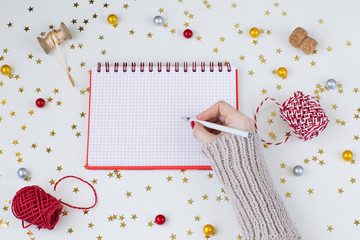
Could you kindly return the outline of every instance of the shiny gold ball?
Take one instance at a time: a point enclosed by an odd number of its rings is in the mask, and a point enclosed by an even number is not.
[[[282,78],[286,78],[287,74],[287,69],[283,67],[280,67],[277,71],[277,75]]]
[[[253,38],[257,38],[258,37],[260,33],[259,29],[255,28],[251,28],[249,32],[249,35]]]
[[[4,75],[9,75],[11,72],[11,67],[8,65],[3,65],[1,68],[1,73]]]
[[[209,236],[214,234],[214,227],[212,225],[208,224],[203,227],[203,231],[206,236]]]
[[[112,15],[109,15],[107,19],[108,23],[109,23],[113,25],[117,23],[118,19],[118,17],[114,14],[110,14]]]
[[[342,155],[342,158],[346,161],[351,161],[353,158],[353,153],[349,150],[345,150]]]

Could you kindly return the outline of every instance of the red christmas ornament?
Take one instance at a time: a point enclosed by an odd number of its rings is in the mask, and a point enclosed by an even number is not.
[[[38,98],[36,101],[36,106],[40,108],[44,107],[45,105],[45,100],[42,98]]]
[[[165,216],[164,216],[160,214],[161,215],[157,215],[155,218],[155,223],[159,225],[163,225],[164,224],[166,219]]]
[[[93,186],[89,183],[85,181],[80,178],[73,176],[66,176],[57,181],[54,187],[54,191],[56,191],[57,184],[64,179],[69,178],[75,178],[86,183],[91,187],[94,192],[95,198],[95,203],[90,207],[78,207],[70,205],[59,200],[44,191],[43,189],[36,185],[32,186],[28,186],[21,189],[16,193],[12,201],[12,211],[15,217],[22,220],[22,225],[24,229],[32,225],[34,225],[51,230],[55,227],[59,219],[59,215],[62,213],[63,204],[76,209],[91,209],[96,205],[97,201],[97,195],[95,190]],[[25,226],[24,223],[26,220],[29,224]]]
[[[183,35],[184,37],[189,39],[190,38],[194,35],[193,34],[192,30],[188,29],[186,29],[183,33]]]
[[[305,95],[300,91],[296,91],[298,92],[294,92],[294,97],[291,97],[287,100],[281,105],[273,98],[267,98],[261,102],[259,106],[256,110],[254,117],[256,130],[258,130],[257,123],[257,116],[259,109],[263,104],[263,103],[269,99],[275,102],[279,106],[280,110],[280,117],[287,122],[294,133],[299,139],[306,141],[310,140],[315,137],[326,128],[328,123],[330,122],[327,117],[324,110],[320,105],[318,100],[316,98],[309,95]],[[278,145],[286,142],[289,138],[291,134],[287,134],[285,140],[281,142],[275,143],[269,143],[262,139],[262,141],[269,145],[273,144]]]

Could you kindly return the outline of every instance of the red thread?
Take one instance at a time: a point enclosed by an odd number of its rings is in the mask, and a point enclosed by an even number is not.
[[[54,187],[54,191],[56,191],[57,184],[61,181],[67,178],[74,178],[86,183],[91,187],[94,192],[95,198],[95,203],[90,207],[78,207],[62,202],[61,199],[57,199],[51,195],[45,192],[43,189],[36,185],[32,186],[28,186],[21,189],[16,193],[12,201],[12,211],[15,217],[22,220],[22,225],[24,229],[32,225],[36,225],[41,228],[45,228],[51,230],[55,227],[59,219],[59,215],[62,213],[63,204],[76,209],[91,209],[96,205],[97,201],[97,194],[93,186],[89,183],[78,177],[74,176],[67,176],[62,178],[57,181]],[[29,224],[25,226],[24,223],[26,220]]]
[[[258,130],[257,123],[257,115],[259,110],[263,103],[269,99],[273,101],[279,106],[280,110],[280,117],[287,122],[294,133],[299,139],[306,141],[310,140],[315,137],[326,128],[329,121],[325,113],[324,109],[320,106],[319,102],[316,98],[309,95],[305,95],[300,91],[296,91],[298,92],[294,92],[294,97],[291,97],[287,100],[281,105],[274,99],[269,97],[262,101],[259,106],[256,110],[254,117],[256,130]],[[284,141],[276,143],[269,143],[262,139],[262,141],[269,145],[273,144],[278,145],[285,143],[289,138],[289,134]]]

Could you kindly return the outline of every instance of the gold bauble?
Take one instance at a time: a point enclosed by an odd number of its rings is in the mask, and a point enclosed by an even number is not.
[[[113,25],[117,23],[118,19],[118,17],[114,14],[112,14],[108,16],[107,21],[111,24]]]
[[[203,227],[203,231],[206,236],[209,236],[214,234],[214,227],[212,225],[208,224]]]
[[[257,38],[258,37],[260,33],[259,29],[255,28],[251,28],[249,32],[249,35],[253,38]]]
[[[280,67],[277,71],[277,75],[282,78],[286,78],[287,74],[287,69],[283,67]]]
[[[3,65],[1,68],[1,73],[4,75],[9,75],[11,72],[11,67],[8,65]]]
[[[349,150],[345,150],[342,155],[342,158],[346,161],[351,161],[353,158],[353,153]]]

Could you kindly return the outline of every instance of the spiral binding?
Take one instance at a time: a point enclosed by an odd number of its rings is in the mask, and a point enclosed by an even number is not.
[[[192,61],[191,65],[190,70],[187,62],[184,62],[183,66],[183,71],[186,72],[190,71],[195,72],[197,71],[197,63]],[[136,71],[136,63],[134,62],[131,63],[131,68],[128,69],[128,65],[127,62],[123,62],[122,66],[122,72],[126,72],[130,69],[132,73]],[[218,71],[221,72],[226,68],[227,72],[231,72],[231,67],[230,63],[226,62],[225,65],[221,62],[218,62]],[[157,62],[157,66],[155,71],[160,72],[162,72],[163,68],[161,62]],[[166,62],[165,66],[165,70],[166,72],[170,72],[171,70],[171,66],[170,62]],[[118,67],[120,66],[119,62],[115,62],[114,65],[114,72],[118,72],[121,68]],[[149,61],[148,68],[149,72],[153,72],[154,70],[154,63],[150,62]],[[180,66],[179,62],[175,62],[174,66],[175,72],[179,72],[180,70]],[[206,67],[205,62],[201,62],[200,67],[201,72],[205,72]],[[214,72],[215,71],[214,62],[210,62],[209,67],[210,72]],[[144,72],[145,70],[145,64],[144,62],[140,62],[140,72]],[[105,62],[105,71],[108,72],[110,71],[110,66],[109,62]],[[101,72],[102,67],[100,62],[98,62],[97,67],[97,72]]]

